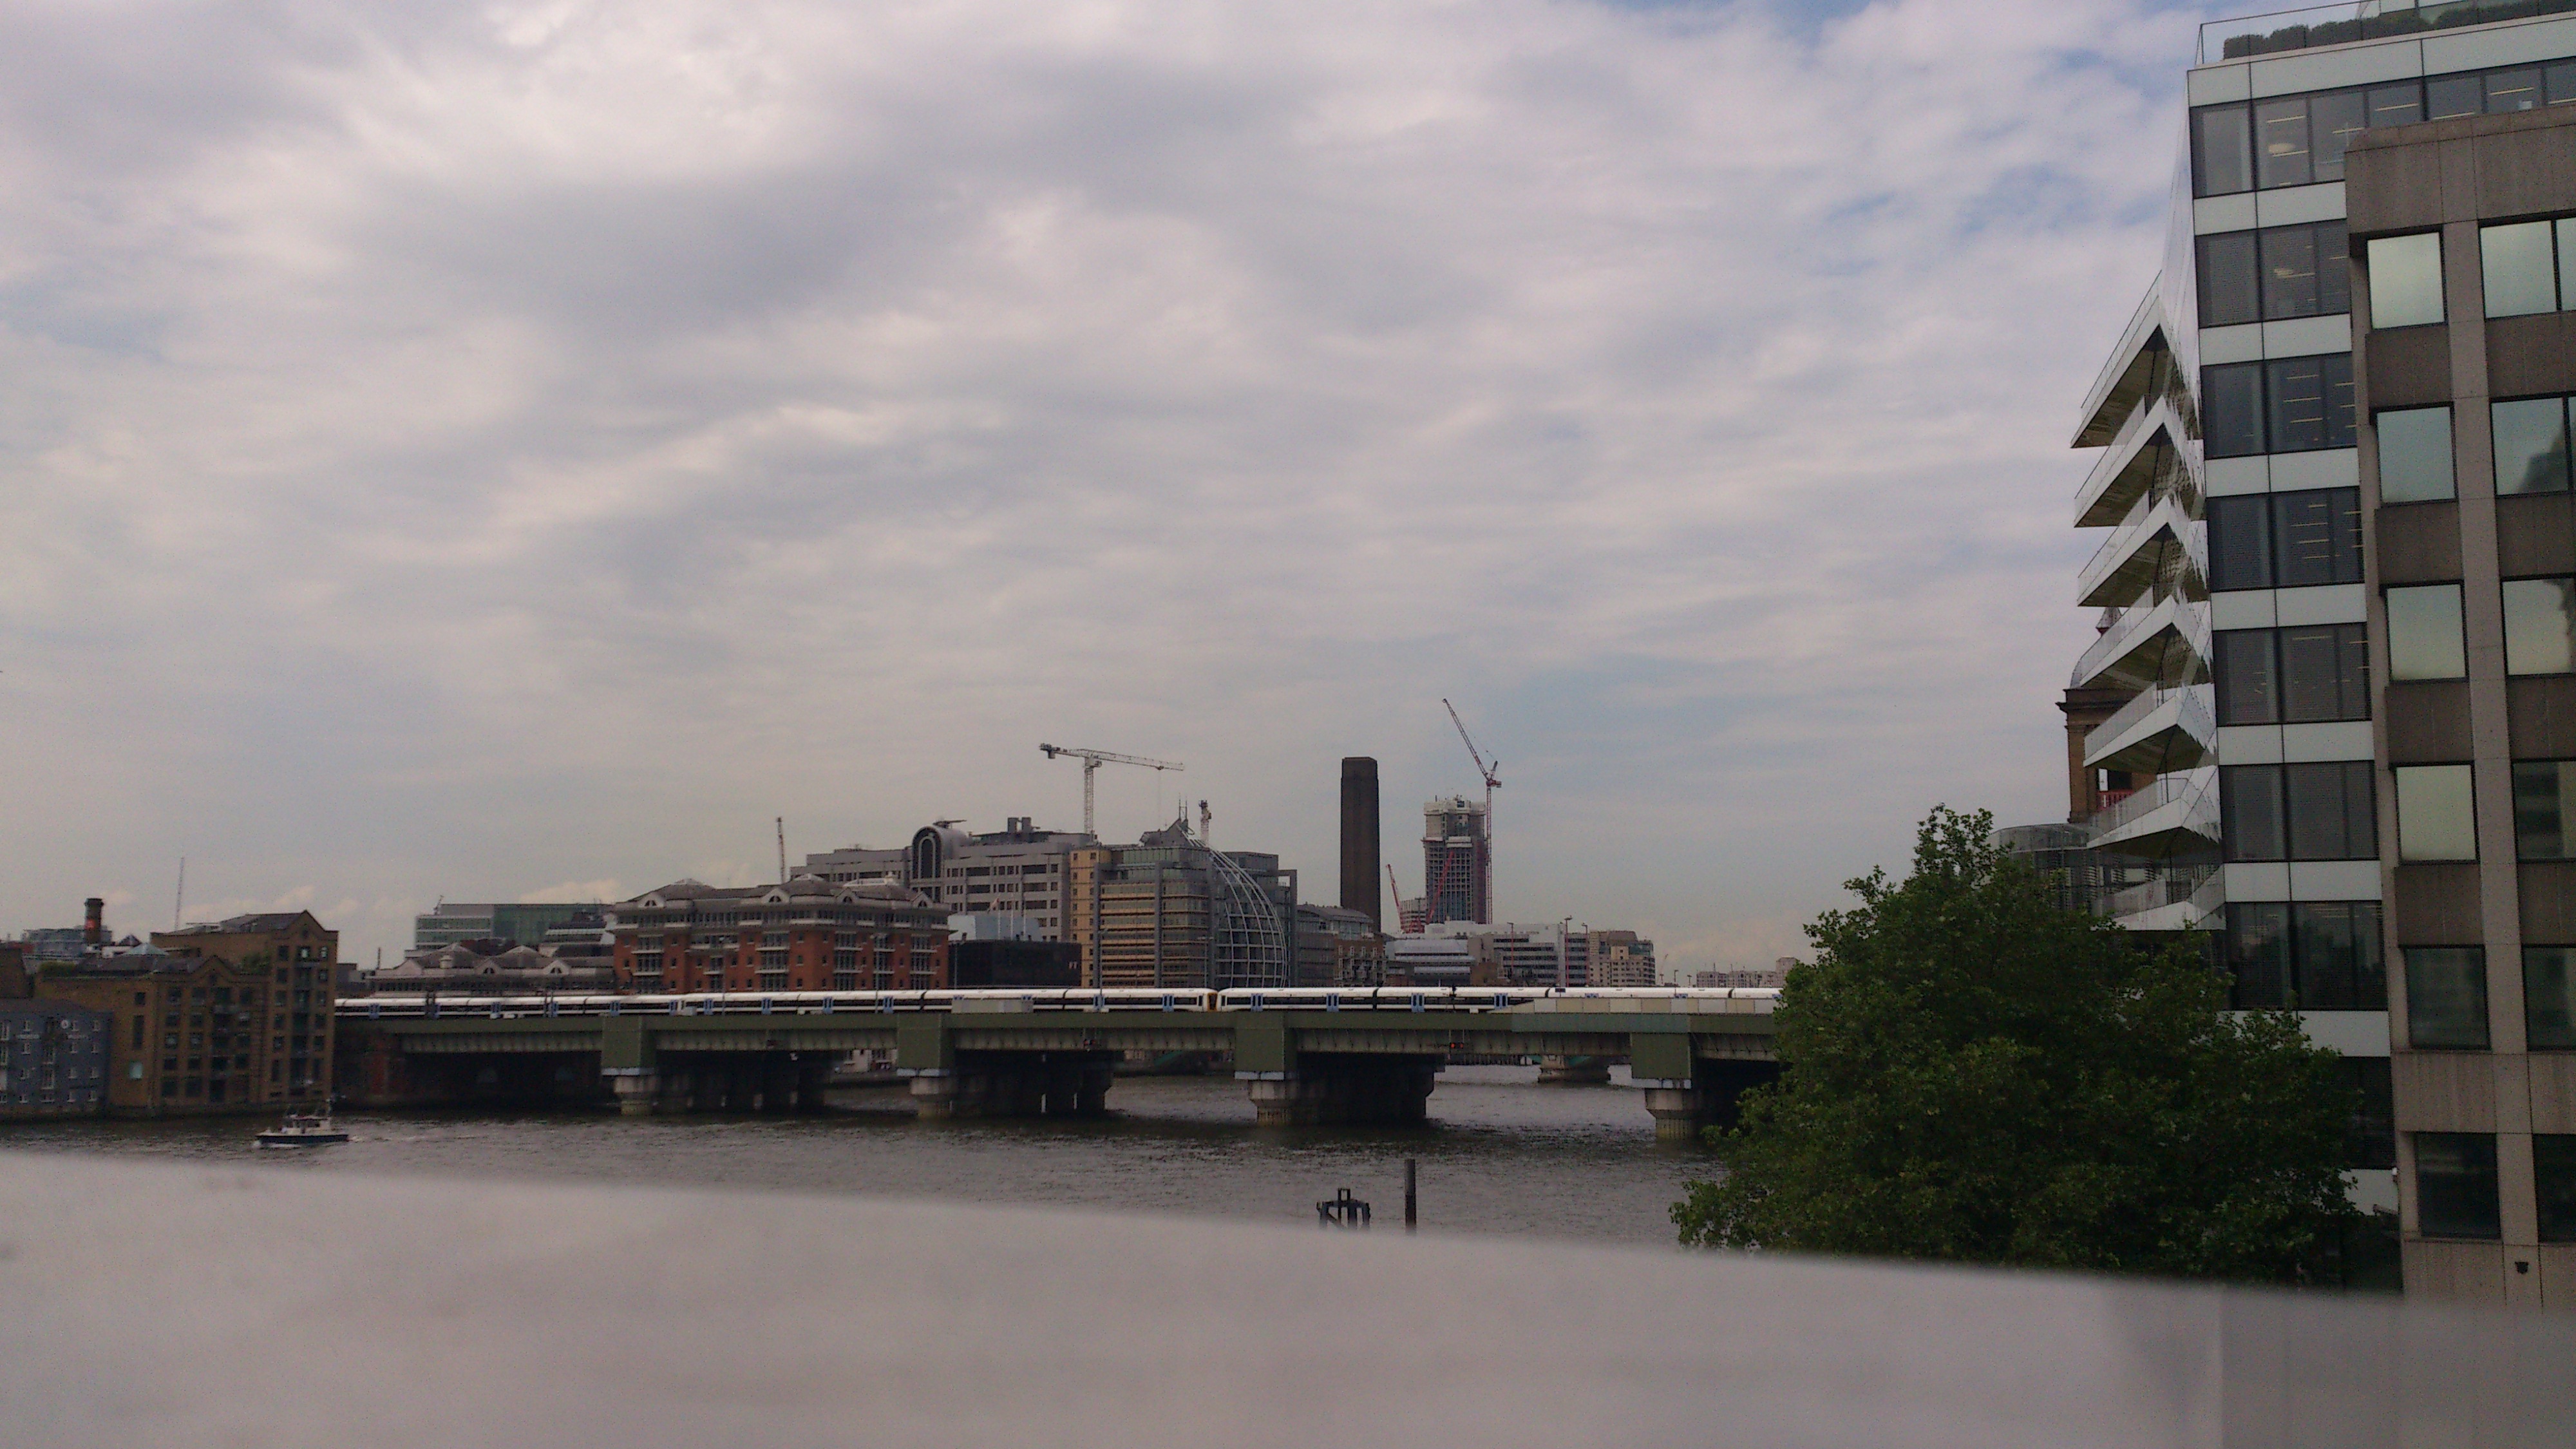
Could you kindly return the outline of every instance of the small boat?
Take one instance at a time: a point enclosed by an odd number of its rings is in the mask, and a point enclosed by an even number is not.
[[[343,1143],[349,1140],[347,1132],[334,1129],[329,1116],[289,1114],[280,1126],[257,1134],[257,1145],[262,1148],[299,1148]]]

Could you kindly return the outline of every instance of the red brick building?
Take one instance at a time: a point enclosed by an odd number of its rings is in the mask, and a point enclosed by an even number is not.
[[[643,992],[894,990],[944,987],[949,984],[947,914],[901,884],[883,880],[839,884],[806,874],[779,885],[724,889],[685,879],[614,906],[615,972],[619,990]]]

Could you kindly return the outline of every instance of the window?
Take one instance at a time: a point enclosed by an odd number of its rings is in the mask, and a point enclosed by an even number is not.
[[[2399,766],[2393,770],[2397,802],[2399,859],[2406,861],[2464,861],[2477,859],[2471,764]]]
[[[2358,489],[2327,489],[2274,494],[2229,496],[2208,501],[2210,588],[2221,591],[2361,582],[2362,574],[2360,513]]]
[[[2218,326],[2349,312],[2350,307],[2346,231],[2342,220],[2206,236],[2199,240],[2200,324]]]
[[[2483,947],[2409,947],[2404,949],[2409,1044],[2414,1048],[2486,1050],[2489,1044]]]
[[[2294,452],[2354,446],[2354,416],[2350,353],[2332,353],[2254,363],[2226,364],[2203,369],[2204,453],[2211,457],[2241,456],[2267,452]]]
[[[2446,500],[2455,497],[2450,409],[2447,405],[2427,408],[2383,411],[2374,418],[2378,449],[2379,486],[2383,503]]]
[[[2527,1044],[2533,1050],[2576,1050],[2576,947],[2525,947],[2524,952],[2524,990]]]
[[[2465,676],[2465,655],[2461,621],[2461,585],[2441,584],[2387,589],[2385,596],[2391,679],[2395,681],[2458,678]]]
[[[2207,108],[2194,113],[2192,129],[2195,195],[2210,196],[2248,191],[2253,187],[2251,157],[2251,125],[2248,107],[2240,105]]]
[[[2538,1214],[2538,1235],[2541,1242],[2576,1242],[2576,1136],[2557,1134],[2536,1134],[2533,1138],[2534,1172]]]
[[[2374,806],[2370,761],[2341,761],[2299,764],[2225,767],[2221,781],[2222,837],[2226,860],[2245,861],[2366,859],[2376,856]]]
[[[2231,1004],[2239,1009],[2270,1008],[2385,1010],[2386,1004],[2385,970],[2381,955],[2380,906],[2377,902],[2230,903],[2227,914],[2233,983]]]
[[[2506,580],[2502,586],[2507,674],[2519,675],[2568,673],[2576,670],[2576,578]]]
[[[2500,494],[2560,492],[2569,490],[2569,448],[2565,397],[2502,401],[2490,405],[2491,429],[2494,447],[2496,491]]]
[[[2369,267],[2370,326],[2376,330],[2441,323],[2446,319],[2441,272],[2441,241],[2439,233],[2431,232],[2372,239],[2365,248]]]
[[[2441,1133],[2411,1133],[2415,1149],[2419,1233],[2426,1237],[2493,1240],[2501,1237],[2495,1137],[2491,1134]]]
[[[2552,312],[2559,306],[2551,222],[2545,220],[2482,227],[2479,232],[2485,313],[2490,318]]]
[[[2558,860],[2576,858],[2576,761],[2517,761],[2512,764],[2517,856],[2524,860]]]

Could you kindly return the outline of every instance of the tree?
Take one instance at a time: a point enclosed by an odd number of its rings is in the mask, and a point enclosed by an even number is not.
[[[1683,1243],[2283,1282],[2316,1281],[2353,1220],[2341,1173],[2347,1123],[2359,1104],[2330,1051],[2311,1046],[2289,1012],[2228,1013],[2224,985],[2203,959],[2179,948],[2150,953],[2109,921],[2059,908],[2044,877],[1993,844],[1991,817],[1937,807],[1920,827],[1912,876],[1893,886],[1882,870],[1850,883],[1858,908],[1827,912],[1808,928],[1817,958],[1790,971],[1775,1015],[1781,1080],[1745,1094],[1738,1128],[1708,1134],[1726,1170],[1720,1182],[1694,1182],[1673,1212]]]

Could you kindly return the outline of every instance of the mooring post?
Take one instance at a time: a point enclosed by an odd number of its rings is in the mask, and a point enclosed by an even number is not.
[[[1417,1190],[1417,1160],[1409,1157],[1405,1160],[1404,1223],[1405,1231],[1409,1234],[1416,1230],[1418,1217]]]

